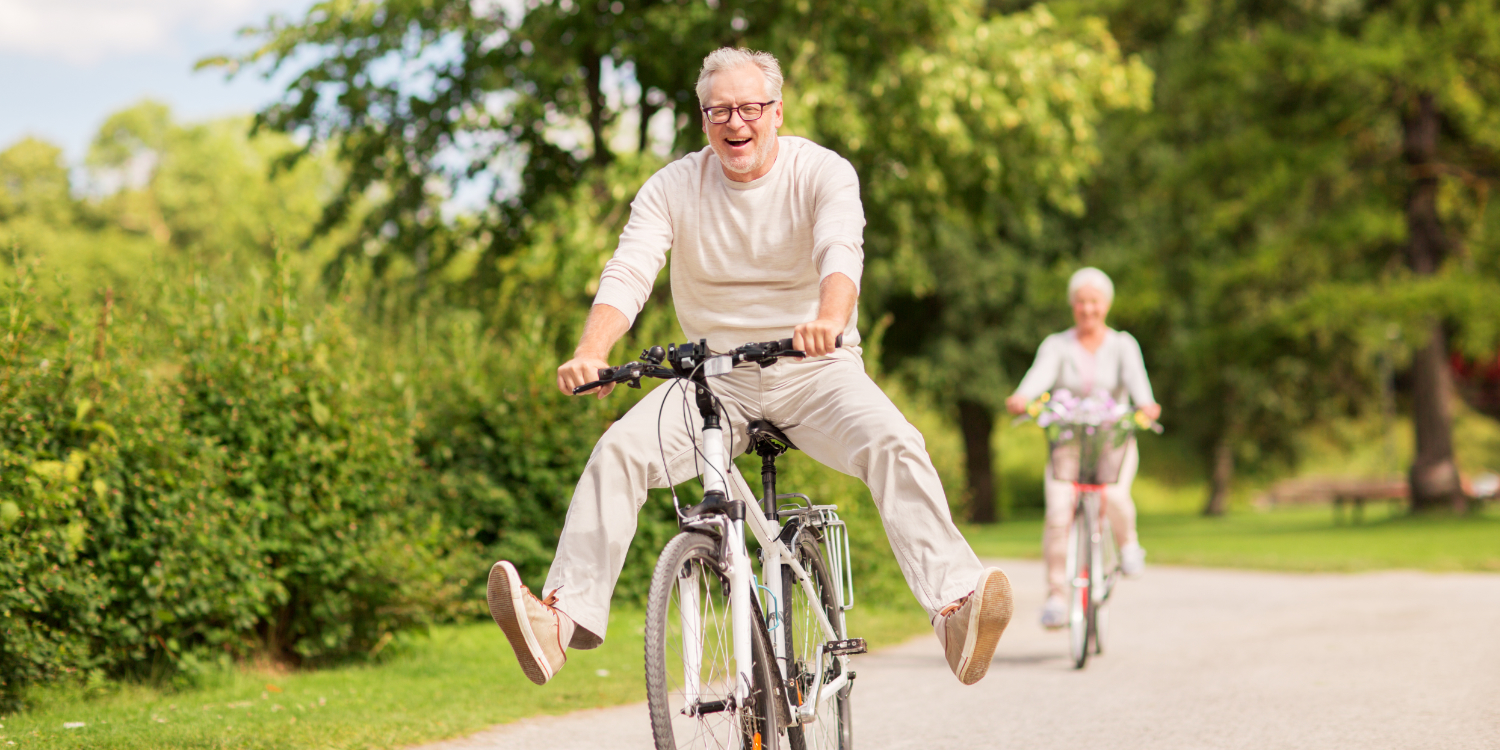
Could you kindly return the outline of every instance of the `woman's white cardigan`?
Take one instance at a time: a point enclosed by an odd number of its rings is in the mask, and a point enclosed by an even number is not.
[[[1109,329],[1099,350],[1090,353],[1078,342],[1075,329],[1071,329],[1048,336],[1039,347],[1035,361],[1015,391],[1029,402],[1047,391],[1066,389],[1078,396],[1086,396],[1102,390],[1119,402],[1127,396],[1138,407],[1156,403],[1147,374],[1139,344],[1129,333]]]

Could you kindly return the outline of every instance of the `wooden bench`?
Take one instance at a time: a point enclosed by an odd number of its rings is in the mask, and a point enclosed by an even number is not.
[[[1350,509],[1348,515],[1352,522],[1363,521],[1365,503],[1373,501],[1384,501],[1405,504],[1409,499],[1409,488],[1405,479],[1379,479],[1340,477],[1305,477],[1279,481],[1256,499],[1257,507],[1267,508],[1286,505],[1332,504],[1336,523],[1344,517],[1346,505]]]

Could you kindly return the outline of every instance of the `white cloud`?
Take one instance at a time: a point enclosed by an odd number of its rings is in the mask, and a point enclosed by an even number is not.
[[[170,50],[177,46],[177,38],[184,30],[225,34],[242,25],[263,21],[269,13],[308,4],[294,0],[0,0],[0,52],[61,61],[83,66],[94,65],[106,59]]]

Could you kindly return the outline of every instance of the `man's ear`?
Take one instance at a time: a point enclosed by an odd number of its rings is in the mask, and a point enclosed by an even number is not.
[[[702,132],[706,134],[708,133],[709,121],[708,123],[706,115],[700,113],[700,120]]]

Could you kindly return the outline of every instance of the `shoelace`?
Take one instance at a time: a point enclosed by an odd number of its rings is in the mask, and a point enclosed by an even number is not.
[[[960,609],[975,592],[972,591],[954,602],[944,607],[938,612],[938,616],[945,617]]]

